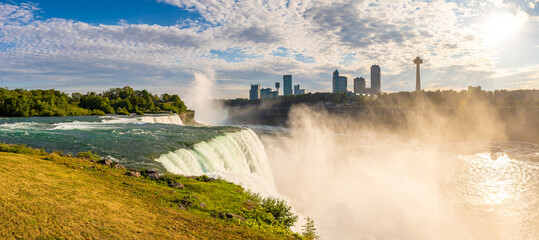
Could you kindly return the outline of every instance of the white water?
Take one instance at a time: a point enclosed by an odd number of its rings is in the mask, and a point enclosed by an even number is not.
[[[174,115],[156,116],[144,116],[139,118],[141,122],[148,123],[153,123],[168,124],[183,125],[183,123],[181,119],[177,114],[172,114]]]
[[[92,122],[78,121],[58,123],[54,124],[54,128],[51,130],[64,130],[85,129],[83,130],[92,129],[109,129],[117,127],[121,124],[164,124],[183,125],[181,118],[175,114],[169,115],[156,115],[134,116],[105,116],[100,118],[103,119],[99,122]]]
[[[209,141],[197,143],[191,148],[183,148],[160,156],[156,161],[160,162],[169,172],[186,175],[207,175],[215,177],[221,177],[227,180],[243,186],[248,189],[266,195],[276,195],[276,191],[273,178],[264,147],[257,135],[251,129],[243,129],[243,130],[216,137]]]

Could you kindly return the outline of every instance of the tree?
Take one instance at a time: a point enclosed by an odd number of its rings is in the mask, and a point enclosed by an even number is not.
[[[305,239],[310,240],[320,239],[320,238],[317,233],[316,230],[313,219],[309,217],[307,217],[306,220],[307,221],[302,227],[302,231],[303,229],[302,235]]]

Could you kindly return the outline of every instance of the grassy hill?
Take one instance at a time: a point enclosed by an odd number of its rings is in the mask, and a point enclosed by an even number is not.
[[[281,216],[272,215],[268,205],[259,197],[244,191],[240,186],[220,180],[213,180],[206,178],[193,179],[175,175],[164,176],[158,181],[143,177],[131,177],[124,174],[129,170],[113,168],[95,163],[87,159],[62,156],[20,146],[0,144],[0,239],[204,239],[301,239],[298,235],[293,233],[280,220]],[[185,184],[183,189],[168,187],[171,182]]]

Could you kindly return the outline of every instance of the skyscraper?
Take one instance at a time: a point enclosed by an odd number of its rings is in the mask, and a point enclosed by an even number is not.
[[[332,80],[333,88],[333,93],[342,92],[346,93],[347,91],[347,77],[343,76],[339,76],[339,74],[338,70],[335,70],[333,74],[333,82]]]
[[[381,91],[381,70],[379,66],[377,65],[372,65],[371,68],[371,92],[374,94],[379,94]]]
[[[298,84],[294,86],[294,95],[306,94],[305,93],[305,89],[300,89],[300,84]]]
[[[288,95],[293,95],[292,84],[292,75],[284,75],[283,78],[283,95],[287,96]]]
[[[252,84],[249,93],[250,100],[259,99],[260,99],[260,84]]]
[[[336,89],[337,85],[337,81],[339,77],[339,73],[338,70],[336,70],[333,72],[332,87],[332,92],[335,93],[338,91]]]
[[[366,86],[365,79],[362,77],[358,77],[354,79],[354,93],[359,94],[357,93],[361,94],[366,93]]]
[[[272,89],[270,88],[261,88],[260,91],[260,99],[264,99],[273,98],[277,97],[278,94],[277,91],[272,91]]]

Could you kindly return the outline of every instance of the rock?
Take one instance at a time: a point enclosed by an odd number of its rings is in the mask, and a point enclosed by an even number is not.
[[[187,206],[186,206],[183,204],[179,203],[178,206],[180,210],[187,210]]]
[[[130,171],[132,172],[127,172],[126,175],[133,177],[139,177],[141,176],[140,172],[136,171]]]
[[[110,166],[112,165],[112,160],[110,159],[103,159],[99,161],[98,162],[98,163],[103,165]]]
[[[175,182],[173,183],[169,183],[168,186],[171,187],[175,188],[182,189],[184,188],[184,184]]]
[[[160,178],[159,173],[155,172],[151,172],[153,173],[149,173],[148,176],[150,179],[157,180]]]
[[[151,169],[147,170],[148,175],[149,174],[154,173],[158,173],[160,172],[156,169]]]
[[[119,169],[126,169],[122,164],[118,163],[116,163],[115,165],[114,163],[114,168]]]
[[[246,208],[250,210],[256,209],[255,208],[258,204],[248,199],[245,202]]]
[[[244,220],[246,219],[241,216],[231,213],[219,213],[219,217],[223,219],[237,219],[241,221],[246,221]]]
[[[183,205],[186,209],[187,208],[193,205],[194,204],[190,199],[189,197],[185,197],[185,198],[181,200],[179,205]]]
[[[199,203],[200,207],[205,208],[206,208],[206,204],[202,202]]]

